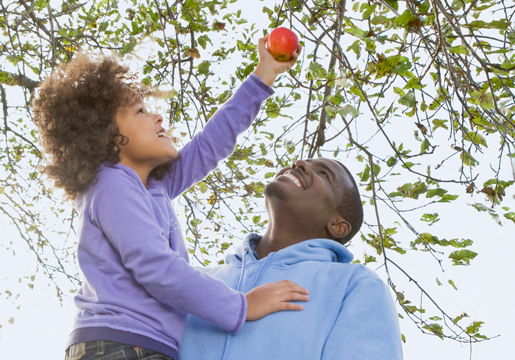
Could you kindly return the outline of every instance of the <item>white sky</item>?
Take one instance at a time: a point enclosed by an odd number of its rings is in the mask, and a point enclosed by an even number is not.
[[[428,254],[414,253],[394,258],[400,261],[409,257],[409,263],[403,262],[409,272],[430,294],[439,303],[454,317],[465,311],[471,318],[462,320],[463,324],[477,319],[486,322],[480,333],[490,336],[501,336],[472,346],[472,359],[512,359],[512,340],[515,336],[515,330],[512,324],[515,319],[510,304],[515,296],[515,283],[512,278],[512,258],[515,253],[514,224],[509,222],[503,227],[499,226],[484,213],[479,213],[465,202],[474,202],[466,198],[464,192],[460,192],[461,205],[436,207],[433,211],[438,211],[442,220],[429,229],[435,232],[439,229],[453,237],[470,238],[475,241],[471,249],[479,254],[468,267],[452,266],[448,260],[443,263],[444,273]],[[0,249],[0,332],[0,346],[2,358],[51,359],[64,358],[64,349],[75,312],[71,296],[66,297],[61,307],[57,301],[53,287],[39,274],[33,290],[29,289],[23,276],[32,276],[35,270],[35,259],[17,239],[16,231],[1,218],[3,224],[1,230],[2,242],[8,239],[15,242],[16,257],[11,255],[11,250]],[[436,358],[462,360],[470,358],[470,347],[450,340],[443,341],[436,337],[422,334],[409,319],[401,320],[401,330],[407,339],[404,349],[405,359],[432,360]],[[261,15],[262,2],[247,2],[243,16],[253,20]],[[405,288],[411,300],[419,299],[416,291],[409,290],[411,285],[406,283],[398,273],[392,270],[392,275],[399,288]],[[364,251],[371,255],[370,250],[357,238],[350,247],[356,258],[361,258]],[[515,209],[511,188],[506,197],[506,206]],[[7,300],[5,292],[6,288],[15,294]],[[447,282],[451,278],[457,286],[457,292]],[[436,276],[444,286],[436,286]],[[379,269],[378,274],[384,277],[384,273]],[[14,317],[13,325],[7,320]],[[348,161],[354,161],[351,155]],[[18,300],[16,294],[22,294]]]

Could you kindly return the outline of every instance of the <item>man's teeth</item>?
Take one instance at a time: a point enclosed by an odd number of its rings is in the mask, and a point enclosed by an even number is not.
[[[298,178],[291,174],[286,174],[285,176],[289,177],[288,178],[292,179],[292,180],[295,184],[296,185],[301,188],[303,188],[302,185],[298,179]]]

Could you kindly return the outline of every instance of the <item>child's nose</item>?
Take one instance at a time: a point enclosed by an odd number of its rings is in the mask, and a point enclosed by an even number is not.
[[[154,120],[157,124],[161,124],[164,120],[162,116],[163,115],[156,114],[155,116],[155,120]]]

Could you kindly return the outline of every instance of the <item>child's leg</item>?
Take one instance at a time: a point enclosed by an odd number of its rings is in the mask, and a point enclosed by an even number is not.
[[[117,342],[97,340],[73,345],[67,349],[65,360],[130,360],[175,360],[172,358],[152,350],[145,349],[131,345],[118,343]]]

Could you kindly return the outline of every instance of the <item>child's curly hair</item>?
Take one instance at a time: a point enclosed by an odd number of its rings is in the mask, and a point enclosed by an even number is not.
[[[41,143],[46,154],[46,166],[41,166],[41,171],[51,179],[55,181],[55,185],[64,189],[67,197],[73,201],[79,192],[86,191],[95,180],[98,166],[104,162],[118,163],[120,147],[128,141],[119,131],[115,118],[118,107],[133,105],[144,92],[144,88],[133,81],[133,76],[128,76],[129,68],[119,64],[118,59],[114,56],[103,56],[95,60],[83,53],[78,53],[74,60],[57,68],[41,85],[33,104],[34,119],[39,131]],[[164,175],[164,169],[168,164],[155,169],[150,175],[160,180]]]

